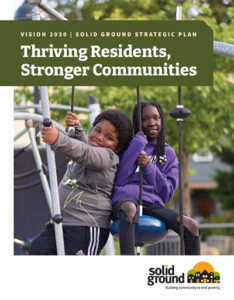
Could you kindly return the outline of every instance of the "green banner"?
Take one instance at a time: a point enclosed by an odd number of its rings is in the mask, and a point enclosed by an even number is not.
[[[85,86],[134,86],[138,85],[147,86],[161,85],[168,86],[179,85],[188,86],[213,84],[213,32],[203,21],[74,21],[0,21],[1,46],[0,51],[1,67],[0,86],[22,86],[43,85],[50,86],[57,85],[64,86],[68,85]]]

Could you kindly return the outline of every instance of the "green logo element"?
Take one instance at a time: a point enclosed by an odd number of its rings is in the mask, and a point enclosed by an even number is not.
[[[210,263],[204,262],[199,262],[194,266],[192,270],[188,271],[187,276],[187,282],[190,283],[220,283],[220,274],[216,271],[215,271],[213,267]]]

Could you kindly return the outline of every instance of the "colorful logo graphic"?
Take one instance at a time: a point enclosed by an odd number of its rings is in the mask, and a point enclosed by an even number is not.
[[[210,263],[204,262],[199,262],[192,268],[194,269],[189,270],[187,274],[187,282],[190,283],[220,283],[220,274],[216,271],[215,271],[213,267]]]

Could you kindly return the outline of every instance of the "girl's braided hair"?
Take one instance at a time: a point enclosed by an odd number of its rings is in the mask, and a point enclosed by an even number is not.
[[[157,101],[153,100],[149,101],[146,101],[140,102],[141,111],[141,115],[143,110],[146,106],[147,106],[151,105],[156,107],[159,113],[161,120],[161,131],[158,136],[156,145],[152,155],[153,159],[155,156],[157,159],[156,161],[160,160],[160,157],[165,157],[165,133],[164,116],[163,111],[160,105]],[[136,104],[133,111],[133,123],[134,135],[139,131],[138,118],[138,104]]]

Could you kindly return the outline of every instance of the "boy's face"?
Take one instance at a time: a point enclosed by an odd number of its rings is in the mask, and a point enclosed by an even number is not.
[[[110,149],[117,153],[121,150],[118,146],[119,141],[118,138],[118,132],[113,124],[107,120],[101,120],[100,122],[95,125],[90,134],[88,139],[88,143],[90,146],[97,147],[105,147]]]

